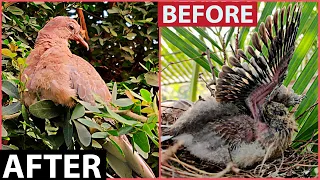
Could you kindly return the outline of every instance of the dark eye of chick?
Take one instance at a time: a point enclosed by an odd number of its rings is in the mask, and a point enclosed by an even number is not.
[[[275,111],[275,115],[282,116],[286,115],[285,114],[285,112],[283,111]]]
[[[74,30],[74,26],[71,24],[68,25],[68,26],[70,30]]]

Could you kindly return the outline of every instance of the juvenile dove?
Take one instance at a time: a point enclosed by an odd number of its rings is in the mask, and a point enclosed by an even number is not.
[[[74,20],[68,17],[60,16],[52,19],[40,30],[33,49],[28,57],[26,62],[28,66],[24,70],[22,79],[26,84],[27,91],[23,95],[23,99],[26,106],[29,106],[36,102],[38,98],[51,100],[57,104],[60,104],[68,107],[72,107],[76,104],[73,97],[77,97],[84,101],[95,104],[95,100],[93,94],[100,96],[105,102],[111,101],[111,95],[105,83],[92,65],[82,58],[76,55],[72,54],[68,46],[68,41],[73,40],[79,42],[89,50],[89,46],[80,35],[80,25]],[[109,138],[114,140],[122,149],[125,156],[107,143],[102,146],[115,158],[120,162],[137,173],[141,177],[155,178],[151,169],[137,153],[133,149],[126,136],[123,135],[118,137],[110,136]],[[131,175],[126,174],[122,176],[130,177]]]
[[[301,102],[302,97],[282,85],[284,79],[295,48],[295,41],[300,22],[301,12],[301,6],[295,5],[291,10],[291,4],[286,11],[284,7],[280,12],[276,11],[273,17],[267,17],[266,22],[261,24],[259,28],[259,33],[254,33],[252,37],[252,43],[253,47],[249,46],[247,50],[251,57],[250,59],[242,50],[238,50],[236,57],[230,57],[229,62],[233,67],[224,65],[217,81],[215,94],[215,98],[199,101],[185,112],[169,130],[169,133],[174,136],[176,140],[182,141],[187,150],[197,157],[222,165],[226,165],[230,162],[234,163],[239,167],[247,167],[271,158],[278,157],[290,145],[293,132],[295,128],[295,120],[293,116],[289,114],[288,107],[292,106]],[[239,59],[244,59],[243,64]]]

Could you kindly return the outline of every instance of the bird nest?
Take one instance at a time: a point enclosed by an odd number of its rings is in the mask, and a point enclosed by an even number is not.
[[[185,149],[182,144],[176,143],[171,140],[162,142],[162,146],[163,152],[161,157],[162,159],[161,176],[169,178],[177,177],[182,178],[191,178],[210,177],[215,178],[222,177],[245,178],[268,177],[287,177],[285,178],[303,177],[303,178],[316,176],[313,170],[317,171],[318,163],[318,154],[309,150],[308,145],[313,145],[317,146],[317,141],[313,142],[313,141],[306,142],[297,149],[290,148],[285,151],[281,157],[257,165],[247,169],[240,169],[231,163],[228,164],[227,167],[221,167],[215,164],[200,159],[192,155],[187,151]]]

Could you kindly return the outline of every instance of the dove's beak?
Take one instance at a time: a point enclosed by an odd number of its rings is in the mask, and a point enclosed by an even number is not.
[[[80,32],[77,36],[76,34],[76,38],[75,38],[77,42],[79,42],[84,46],[87,48],[87,52],[89,49],[89,45],[88,44],[83,38],[80,34]]]

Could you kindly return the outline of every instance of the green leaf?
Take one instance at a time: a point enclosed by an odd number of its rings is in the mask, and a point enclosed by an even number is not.
[[[143,97],[142,97],[130,89],[124,84],[122,85],[135,97],[139,99],[144,100]]]
[[[150,151],[150,148],[149,141],[145,132],[142,132],[140,131],[134,134],[133,135],[133,139],[134,143],[136,143],[140,148],[142,150],[147,153],[151,152]]]
[[[1,126],[2,130],[1,134],[2,132],[1,136],[3,137],[7,137],[8,134],[5,128],[3,127],[5,126]]]
[[[92,134],[92,138],[97,139],[105,139],[109,134],[106,132],[96,132]]]
[[[178,27],[174,29],[184,37],[185,37],[185,39],[198,48],[200,51],[205,52],[206,52],[207,48],[207,45],[194,35],[185,28],[181,27]],[[210,53],[210,58],[213,59],[214,59],[214,61],[221,65],[223,64],[222,60],[215,54],[211,52]]]
[[[299,94],[303,93],[303,92],[310,82],[311,80],[314,76],[318,68],[316,67],[318,67],[317,62],[318,64],[318,49],[316,49],[316,50],[311,58],[307,63],[307,64],[303,70],[299,77],[295,83],[292,88],[295,92]]]
[[[108,27],[106,26],[102,26],[104,25],[100,26],[108,33],[110,33],[110,31]]]
[[[64,138],[66,145],[69,148],[67,149],[71,149],[71,148],[73,144],[72,138],[73,136],[73,127],[71,123],[72,122],[68,120],[66,121],[65,122],[63,129]]]
[[[136,143],[134,143],[134,147],[137,152],[145,159],[148,159],[148,153],[144,152]]]
[[[316,15],[311,24],[308,30],[308,34],[305,34],[297,47],[288,67],[289,70],[286,78],[283,84],[287,86],[290,82],[296,73],[301,63],[311,47],[312,47],[313,42],[317,39],[318,33],[318,16]]]
[[[134,128],[131,126],[123,126],[125,127],[121,127],[118,132],[119,134],[120,135],[127,134]]]
[[[110,14],[119,13],[119,9],[116,7],[112,7],[112,9],[108,9],[107,12]]]
[[[4,55],[10,57],[11,59],[17,56],[17,53],[10,52],[12,51],[8,49],[2,49],[1,51],[3,56]]]
[[[110,31],[112,35],[112,36],[117,37],[117,33],[112,29],[110,29]]]
[[[116,100],[112,103],[115,104],[116,106],[125,107],[130,106],[130,105],[134,104],[131,99],[127,98],[121,98]]]
[[[128,33],[126,36],[126,37],[128,40],[132,40],[135,39],[136,35],[138,34],[135,33]]]
[[[3,107],[2,108],[2,115],[9,115],[14,114],[20,111],[21,111],[22,107],[21,103],[19,102],[15,102],[7,106]]]
[[[26,105],[22,105],[21,110],[24,121],[27,122],[29,121],[29,115],[26,107],[24,106]]]
[[[102,122],[101,127],[106,130],[110,128],[112,126],[108,123],[103,123]]]
[[[111,135],[115,136],[119,136],[119,134],[117,130],[108,130],[107,133],[109,133]]]
[[[80,103],[84,106],[84,107],[90,111],[94,112],[101,113],[101,112],[97,106],[93,106],[89,103],[84,101],[78,100],[76,101]]]
[[[144,21],[149,22],[150,22],[154,19],[152,18],[148,18]]]
[[[132,178],[132,170],[128,165],[128,163],[124,162],[111,154],[112,153],[107,153],[107,156],[108,162],[112,168],[116,173],[116,174],[120,176],[120,178]]]
[[[3,80],[2,83],[2,91],[4,92],[11,97],[18,99],[20,99],[20,94],[19,96],[18,88],[13,84],[9,81]]]
[[[169,29],[167,27],[163,27],[161,28],[162,36],[172,44],[178,48],[185,54],[190,58],[191,58],[199,64],[205,69],[210,72],[211,71],[206,59],[202,56],[202,52],[200,52],[187,43],[177,35]]]
[[[151,26],[147,29],[147,34],[151,34],[153,32],[157,30],[157,26],[153,25]]]
[[[226,42],[226,45],[228,45],[233,35],[235,28],[236,27],[232,27],[231,29],[230,27],[228,34]]]
[[[79,104],[77,104],[73,111],[71,118],[72,119],[77,119],[85,115],[85,109],[83,105]]]
[[[76,128],[77,132],[80,142],[83,146],[88,147],[90,145],[91,141],[91,135],[87,128],[85,126],[78,122],[74,120],[73,121]]]
[[[158,138],[157,136],[153,134],[148,124],[144,124],[142,128],[144,131],[149,137],[157,147],[159,147]]]
[[[212,43],[212,45],[216,47],[220,50],[222,50],[222,49],[215,40],[212,39],[212,37],[210,37],[208,33],[200,27],[193,27],[193,29],[195,29],[200,35],[208,40]]]
[[[318,112],[318,107],[315,107],[308,117],[308,121],[306,121],[300,129],[295,139],[296,140],[310,140],[308,139],[312,138],[313,133],[318,131],[318,116],[317,118]]]
[[[42,119],[49,119],[54,118],[59,116],[61,112],[63,112],[61,107],[60,106],[56,106],[51,100],[42,100],[38,102],[35,102],[37,103],[31,105],[29,108],[30,113],[35,116]]]
[[[23,15],[24,13],[25,12],[21,9],[15,6],[9,6],[6,10],[10,12],[15,15]]]
[[[118,153],[119,151],[121,155],[124,156],[125,156],[123,151],[119,145],[113,140],[109,138],[108,138],[113,146],[118,150]]]
[[[159,85],[159,80],[158,73],[150,72],[146,73],[145,72],[144,76],[147,83],[147,84],[158,87]]]
[[[134,51],[130,48],[128,46],[122,47],[119,48],[131,54],[132,55],[134,55]]]
[[[159,112],[157,104],[157,97],[155,94],[154,99],[152,105],[154,106],[152,106],[155,113],[155,114],[159,114]]]
[[[112,93],[112,102],[114,103],[116,101],[117,97],[117,85],[115,81],[113,86]]]
[[[105,106],[108,112],[113,118],[122,123],[125,124],[133,126],[133,125],[137,125],[141,124],[140,122],[132,120],[128,120],[119,115],[114,112],[107,106]]]
[[[84,125],[88,127],[97,129],[101,131],[102,131],[101,127],[95,122],[91,120],[82,118],[80,118],[76,120],[78,121]]]
[[[3,40],[3,43],[6,45],[10,44],[9,43],[9,41],[10,40],[7,39]]]
[[[306,94],[306,97],[308,98],[303,99],[296,111],[295,114],[296,117],[300,116],[303,112],[304,112],[317,101],[318,95],[318,77],[316,77],[313,81],[313,82],[308,91]],[[302,124],[303,120],[301,119],[297,121],[299,122],[297,123]]]
[[[145,101],[150,102],[152,101],[151,93],[147,90],[145,89],[141,89],[140,92],[141,96],[143,97]]]
[[[100,149],[103,147],[99,144],[101,143],[96,142],[98,141],[92,140],[92,147]]]

